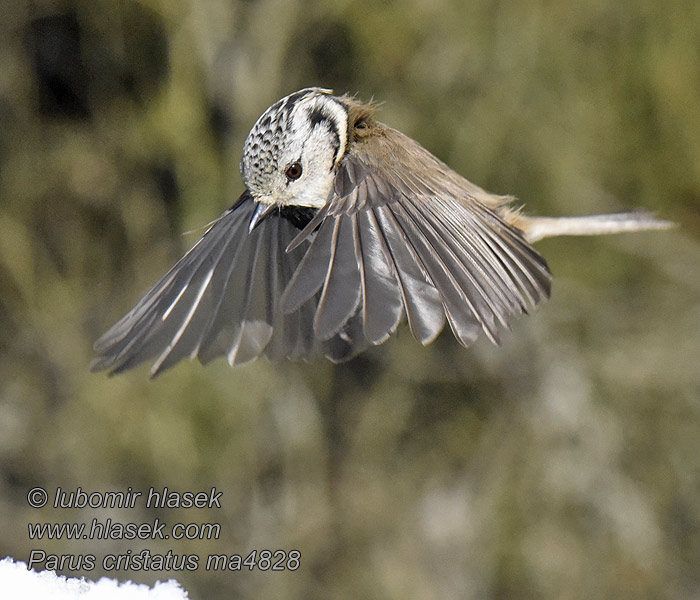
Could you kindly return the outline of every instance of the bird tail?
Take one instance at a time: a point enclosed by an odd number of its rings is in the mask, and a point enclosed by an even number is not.
[[[676,226],[672,222],[658,219],[650,212],[639,211],[625,213],[596,215],[577,217],[548,217],[528,216],[521,214],[514,215],[513,225],[524,232],[526,239],[530,242],[535,242],[547,237],[572,235],[573,236],[610,234],[637,231],[667,229]]]

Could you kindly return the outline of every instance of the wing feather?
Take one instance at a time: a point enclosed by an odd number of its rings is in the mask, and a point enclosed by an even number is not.
[[[340,217],[328,217],[321,227],[332,227],[333,231],[329,264],[322,292],[318,304],[314,321],[314,331],[320,340],[326,340],[335,335],[356,311],[360,300],[361,290],[361,280],[359,266],[355,256],[354,225],[355,215]]]
[[[341,162],[329,200],[310,224],[296,236],[289,248],[308,240],[310,245],[284,294],[284,310],[290,312],[316,297],[315,334],[322,340],[344,328],[354,331],[360,321],[366,341],[376,344],[388,339],[405,315],[415,338],[425,345],[439,335],[446,318],[457,340],[464,345],[470,345],[482,331],[497,344],[499,340],[499,325],[508,327],[513,315],[522,314],[548,296],[551,277],[545,262],[516,229],[506,223],[496,212],[479,201],[483,198],[496,207],[495,198],[461,178],[408,138],[382,125],[380,133],[353,148]],[[405,167],[412,159],[415,163],[410,170]],[[355,244],[350,252],[350,238]]]
[[[406,203],[394,203],[387,206],[404,232],[407,240],[412,246],[440,295],[446,316],[455,336],[463,345],[469,345],[476,339],[481,329],[481,323],[477,317],[473,302],[461,289],[454,274],[454,268],[445,263],[440,254],[439,249],[434,246],[426,236],[418,219],[412,217],[408,211]]]
[[[244,364],[258,357],[262,352],[272,337],[273,323],[274,318],[270,305],[272,299],[269,276],[269,263],[271,259],[269,252],[272,243],[270,238],[279,223],[278,217],[265,228],[259,227],[249,234],[251,238],[251,249],[250,258],[243,263],[247,266],[247,275],[245,283],[242,288],[245,292],[240,308],[236,308],[236,313],[243,316],[238,330],[227,356],[230,364]]]
[[[513,281],[521,290],[533,307],[550,296],[551,275],[546,262],[528,243],[518,231],[508,225],[496,214],[481,205],[475,205],[475,213],[479,220],[479,228],[500,252],[495,253],[496,258],[504,261],[507,265]]]
[[[388,206],[376,206],[372,211],[377,227],[378,237],[386,249],[394,268],[401,293],[409,325],[414,337],[424,345],[433,341],[444,327],[445,316],[440,295],[428,274],[420,262],[414,249]]]
[[[521,313],[525,310],[525,305],[519,294],[514,292],[511,284],[512,274],[497,257],[493,247],[494,243],[491,239],[491,231],[487,229],[482,231],[482,223],[471,213],[457,215],[446,206],[439,210],[432,209],[436,215],[440,214],[442,225],[449,230],[450,234],[445,239],[450,243],[454,240],[457,247],[468,252],[462,260],[463,265],[489,280],[493,292],[498,298],[502,304],[501,309],[498,313],[501,324],[507,327],[508,323],[507,319],[510,314]],[[469,226],[465,226],[464,219],[468,219]]]
[[[94,344],[98,355],[91,368],[123,371],[155,356],[154,376],[186,357],[197,357],[203,364],[222,354],[233,364],[248,362],[264,353],[271,358],[307,359],[320,351],[333,361],[347,360],[369,344],[382,344],[406,318],[413,336],[424,345],[435,339],[447,321],[459,343],[470,345],[482,331],[498,344],[500,326],[508,327],[512,317],[548,298],[551,278],[546,263],[518,231],[498,214],[499,200],[460,177],[410,139],[376,122],[373,130],[356,140],[340,162],[329,198],[302,229],[279,213],[271,213],[250,232],[248,226],[257,204],[247,191],[134,308]]]
[[[396,266],[391,258],[388,249],[371,210],[359,211],[354,220],[355,259],[360,267],[362,295],[362,319],[365,336],[371,344],[381,344],[398,328],[404,313],[400,282],[396,274]]]
[[[274,333],[266,352],[267,356],[273,360],[279,360],[285,358],[296,360],[310,356],[314,350],[314,339],[313,328],[314,308],[312,303],[305,303],[296,311],[289,313],[284,312],[281,308],[277,311],[277,318],[274,328]],[[305,250],[302,246],[290,252],[297,255],[293,260],[287,260],[285,246],[283,241],[295,236],[298,230],[294,230],[290,235],[280,234],[277,245],[277,297],[281,297],[287,284],[291,280],[294,270],[291,266],[299,264],[304,254]],[[283,222],[279,226],[291,229],[291,225]]]
[[[501,302],[496,292],[481,270],[469,267],[478,264],[473,261],[474,251],[468,247],[460,247],[442,224],[439,218],[426,218],[425,214],[407,197],[406,202],[407,212],[421,231],[432,253],[439,259],[441,267],[451,274],[450,283],[455,286],[463,298],[457,307],[457,313],[472,313],[468,320],[471,327],[475,321],[479,326],[477,330],[482,328],[494,343],[499,343],[499,336],[496,321],[501,310]]]
[[[222,215],[193,247],[143,298],[135,307],[95,343],[97,357],[91,366],[93,370],[109,369],[116,374],[157,356],[151,374],[157,375],[186,357],[196,357],[204,363],[224,354],[233,363],[247,362],[266,352],[279,318],[280,297],[304,254],[304,247],[290,253],[284,250],[299,230],[285,219],[273,216],[264,220],[250,234],[247,227],[256,205],[247,191],[233,207]],[[285,334],[281,352],[303,358],[317,350],[305,329],[311,326],[314,313],[307,310],[290,317],[291,326],[281,328],[280,335]]]
[[[95,348],[99,355],[92,365],[93,370],[115,367],[113,372],[117,373],[137,365],[177,344],[176,335],[181,339],[189,322],[197,316],[197,322],[205,312],[196,313],[189,311],[193,304],[198,304],[207,296],[206,289],[214,278],[212,273],[228,246],[228,240],[235,237],[239,228],[237,220],[231,220],[231,212],[227,212],[205,234],[195,245],[144,297],[133,309],[95,343]]]
[[[245,230],[240,232],[232,259],[228,265],[223,289],[220,291],[217,310],[214,314],[206,334],[202,339],[198,357],[205,364],[219,356],[226,356],[230,363],[234,364],[238,349],[243,339],[247,306],[251,295],[257,261],[261,250],[260,238],[264,230],[272,226],[273,221],[267,218],[249,235]]]

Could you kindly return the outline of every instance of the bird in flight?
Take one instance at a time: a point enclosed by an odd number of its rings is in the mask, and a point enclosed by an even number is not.
[[[546,262],[530,244],[542,238],[560,235],[583,235],[665,228],[671,224],[644,212],[561,218],[527,216],[512,206],[513,197],[491,194],[459,175],[412,139],[374,119],[374,106],[319,88],[305,88],[274,102],[257,121],[244,142],[241,170],[246,189],[232,207],[211,224],[199,240],[132,309],[94,344],[97,355],[90,368],[118,373],[155,358],[151,373],[155,376],[185,358],[197,358],[204,364],[221,355],[232,365],[248,362],[264,354],[271,359],[311,359],[320,354],[336,362],[347,360],[368,346],[384,343],[404,321],[421,344],[433,342],[447,322],[458,342],[467,347],[482,333],[498,344],[500,328],[550,296],[551,275]]]

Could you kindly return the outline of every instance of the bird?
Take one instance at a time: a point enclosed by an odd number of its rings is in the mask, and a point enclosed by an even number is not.
[[[156,376],[187,357],[205,364],[223,355],[232,366],[247,363],[263,355],[272,360],[312,360],[322,355],[334,362],[347,361],[370,346],[382,344],[406,323],[414,338],[424,346],[435,340],[447,323],[459,344],[469,346],[482,334],[498,345],[502,329],[509,329],[514,318],[531,310],[550,296],[552,275],[545,260],[531,245],[542,238],[561,235],[587,235],[668,228],[672,224],[644,211],[579,217],[528,217],[510,196],[491,194],[458,174],[413,139],[375,119],[376,105],[317,86],[298,90],[275,102],[257,119],[244,143],[240,169],[245,189],[236,202],[208,227],[200,239],[120,320],[95,342],[91,370],[119,373],[152,359],[151,376]]]

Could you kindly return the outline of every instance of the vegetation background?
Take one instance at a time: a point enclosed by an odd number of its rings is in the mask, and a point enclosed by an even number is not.
[[[97,578],[105,574],[147,583],[175,576],[195,599],[689,598],[700,597],[700,3],[694,0],[492,1],[126,0],[0,0],[0,555],[26,560],[34,547],[56,554],[96,554],[98,569],[63,573]],[[555,276],[552,301],[517,324],[499,349],[482,340],[466,351],[447,333],[424,349],[406,331],[348,364],[272,364],[264,360],[233,370],[222,360],[208,367],[186,362],[152,382],[145,367],[114,378],[88,372],[92,342],[139,298],[243,190],[237,168],[243,139],[259,114],[278,97],[312,84],[383,101],[380,119],[402,130],[483,188],[518,196],[533,214],[574,215],[644,207],[678,223],[677,230],[603,238],[557,239],[539,244]],[[300,549],[301,567],[293,572],[104,572],[98,565],[104,555],[144,549],[178,554],[243,553],[256,549]],[[222,509],[53,510],[29,508],[25,494],[37,484],[48,489],[133,490],[221,490]],[[94,518],[118,521],[217,522],[223,526],[220,539],[207,541],[30,541],[26,524],[39,521],[89,522]]]

